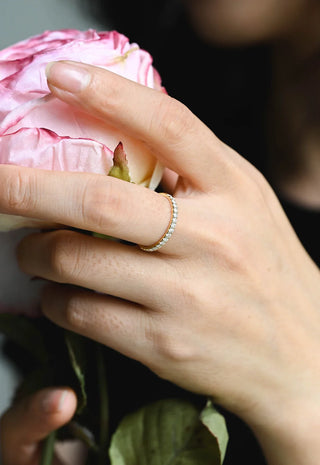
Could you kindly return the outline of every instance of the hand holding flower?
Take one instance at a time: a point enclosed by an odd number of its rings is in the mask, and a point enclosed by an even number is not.
[[[33,235],[23,240],[18,251],[20,265],[25,272],[57,282],[45,291],[42,307],[45,315],[60,325],[103,343],[145,364],[161,376],[188,389],[214,397],[216,401],[242,417],[253,429],[260,440],[270,464],[316,464],[317,438],[309,431],[316,431],[320,423],[319,398],[319,365],[314,356],[320,349],[320,272],[301,246],[270,187],[262,176],[245,160],[216,138],[214,134],[182,105],[169,97],[101,69],[76,63],[57,63],[50,68],[49,83],[52,93],[62,100],[86,111],[138,139],[152,150],[161,162],[179,175],[174,194],[179,207],[177,227],[170,241],[157,253],[147,254],[135,247],[63,230]],[[43,220],[109,235],[135,243],[151,244],[159,239],[169,220],[168,202],[163,196],[142,187],[97,174],[50,172],[25,168],[1,166],[0,209],[3,213],[35,217]],[[66,73],[79,67],[91,77],[81,89],[74,93]]]

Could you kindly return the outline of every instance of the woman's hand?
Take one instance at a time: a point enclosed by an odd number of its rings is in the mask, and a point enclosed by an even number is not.
[[[56,282],[47,289],[43,299],[43,313],[57,324],[92,338],[142,362],[161,376],[188,389],[214,397],[216,401],[242,417],[259,436],[271,463],[302,463],[294,445],[303,443],[303,464],[317,463],[306,456],[304,447],[314,452],[311,429],[320,425],[320,375],[319,362],[320,344],[320,272],[301,246],[269,185],[258,171],[221,141],[183,105],[166,95],[139,85],[104,70],[83,64],[56,63],[49,70],[50,90],[62,100],[81,107],[95,116],[142,140],[168,168],[179,175],[173,191],[179,210],[177,227],[169,242],[156,253],[146,253],[135,247],[66,230],[33,235],[23,240],[18,251],[20,266],[25,272]],[[27,216],[91,231],[146,245],[156,242],[166,229],[169,219],[169,204],[165,197],[144,188],[102,175],[46,172],[9,166],[0,166],[0,212]]]
[[[15,404],[5,413],[1,419],[1,428],[0,432],[1,448],[1,465],[38,465],[40,462],[41,446],[41,442],[52,432],[70,421],[75,411],[76,405],[76,395],[69,389],[44,389],[31,396],[20,401]],[[56,465],[61,465],[67,463],[61,461],[56,457],[54,463]],[[78,464],[78,461],[73,461],[69,464]]]

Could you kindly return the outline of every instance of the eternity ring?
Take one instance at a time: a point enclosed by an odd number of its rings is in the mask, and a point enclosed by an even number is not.
[[[149,246],[139,245],[140,249],[146,252],[154,252],[158,250],[168,242],[174,231],[176,226],[178,213],[178,209],[176,201],[172,195],[165,193],[159,193],[166,197],[170,203],[171,209],[171,215],[170,219],[169,224],[165,232],[157,242]]]

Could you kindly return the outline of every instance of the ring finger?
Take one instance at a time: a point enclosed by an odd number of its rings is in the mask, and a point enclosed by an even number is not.
[[[166,295],[170,294],[170,289],[176,280],[173,266],[168,269],[167,262],[157,255],[148,255],[136,248],[115,242],[89,236],[71,231],[59,230],[57,231],[30,235],[23,239],[18,248],[18,258],[20,266],[26,273],[64,284],[71,284],[93,290],[100,293],[107,294],[147,306],[162,308],[164,296],[159,290],[166,288]]]

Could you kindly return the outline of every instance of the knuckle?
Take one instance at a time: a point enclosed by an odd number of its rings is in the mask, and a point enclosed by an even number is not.
[[[83,254],[83,247],[76,233],[65,231],[57,231],[51,235],[49,246],[49,267],[56,277],[59,277],[58,281],[63,282],[68,282],[78,278],[82,268],[81,264],[86,260],[82,260]]]
[[[161,358],[166,360],[170,362],[175,362],[179,363],[181,362],[185,362],[190,359],[190,348],[187,344],[180,340],[178,341],[171,337],[167,335],[162,335],[157,342],[158,353],[160,354]]]
[[[156,126],[158,132],[160,133],[162,138],[168,143],[175,146],[183,142],[185,134],[194,130],[194,117],[189,109],[182,103],[166,95],[161,95],[158,104],[155,109],[154,115],[150,124]]]
[[[22,213],[26,211],[34,208],[36,200],[36,196],[32,196],[32,192],[33,184],[31,176],[22,175],[21,171],[18,171],[12,175],[9,175],[7,181],[7,198],[8,206],[11,210],[16,211]]]
[[[244,198],[250,197],[250,198],[259,202],[265,202],[271,194],[272,190],[267,180],[261,172],[257,168],[250,164],[248,164],[243,174],[244,182],[242,183],[243,189],[242,188]]]
[[[114,187],[112,182],[98,182],[95,180],[90,180],[85,187],[82,196],[82,209],[81,214],[83,223],[88,226],[89,229],[106,234],[110,231],[113,231],[117,227],[119,215],[119,211],[123,211],[125,207],[122,197]]]
[[[228,191],[231,187],[234,192],[238,192],[239,196],[241,195],[241,199],[255,199],[262,200],[264,196],[271,192],[272,190],[268,182],[259,169],[258,169],[247,160],[239,155],[239,154],[229,147],[225,145],[226,153],[230,155],[225,159],[229,164],[230,172],[233,178],[233,183],[231,186],[229,175],[226,179],[228,183]]]
[[[49,256],[49,264],[51,269],[56,275],[60,275],[64,274],[65,263],[67,259],[67,257],[70,253],[66,246],[65,240],[65,236],[62,231],[57,231],[51,235],[50,239],[49,248],[50,253]]]
[[[258,193],[263,197],[265,197],[271,189],[269,184],[263,174],[258,170],[254,167],[252,165],[252,169],[250,179],[253,191],[258,194]]]
[[[203,245],[201,250],[205,253],[203,256],[204,264],[206,267],[213,262],[223,271],[241,272],[246,268],[248,251],[250,248],[248,242],[252,236],[247,232],[248,226],[240,223],[240,221],[231,221],[223,216],[216,215],[213,227],[209,225],[199,233],[199,242]],[[202,284],[195,280],[190,285],[190,291],[196,296]],[[193,298],[189,291],[188,298]]]
[[[85,329],[86,325],[85,319],[82,311],[81,310],[81,303],[78,296],[74,295],[70,295],[67,300],[65,304],[64,315],[65,313],[65,320],[68,328],[74,329],[80,332]]]
[[[180,327],[176,327],[166,324],[162,320],[161,324],[157,324],[157,328],[152,328],[146,336],[149,342],[153,347],[153,351],[156,355],[153,360],[154,366],[151,368],[158,373],[158,375],[163,366],[168,368],[174,365],[186,362],[193,358],[193,352],[188,340],[188,338],[184,338]]]
[[[211,241],[211,249],[215,256],[215,260],[221,263],[225,270],[240,271],[243,267],[245,263],[243,250],[247,250],[245,246],[243,234],[240,227],[233,224],[224,224],[220,226],[218,236]]]
[[[253,171],[252,176],[253,174],[253,179],[258,188],[262,190],[262,191],[267,190],[267,189],[269,185],[266,179],[262,173],[257,169],[254,167],[253,166]]]
[[[261,172],[257,171],[255,180],[257,188],[264,201],[265,204],[273,204],[276,199],[276,196],[268,181],[267,180]]]

